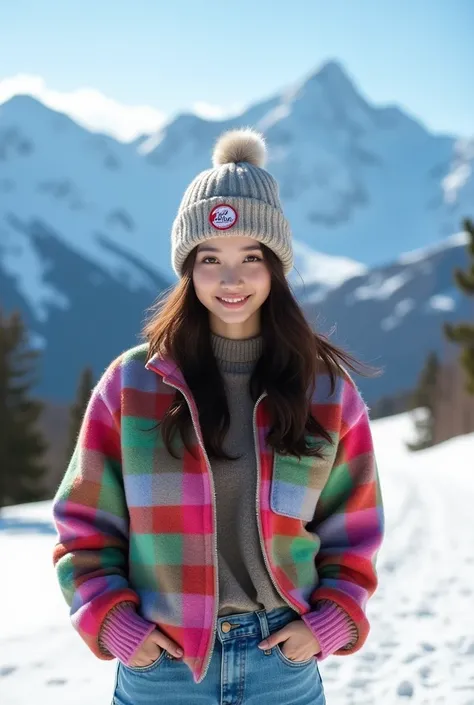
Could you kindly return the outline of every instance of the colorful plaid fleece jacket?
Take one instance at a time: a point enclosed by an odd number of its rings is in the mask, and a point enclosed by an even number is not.
[[[218,582],[214,484],[199,425],[197,407],[181,373],[172,360],[155,356],[146,365],[147,345],[139,346],[122,354],[108,368],[92,393],[73,456],[52,506],[59,537],[53,554],[60,586],[71,609],[72,623],[98,658],[113,658],[99,639],[106,618],[117,605],[134,604],[139,616],[152,623],[185,650],[183,659],[198,683],[204,678],[212,655],[218,608]],[[329,612],[324,618],[324,609],[341,614],[355,625],[358,634],[352,643],[335,651],[342,656],[360,649],[370,631],[364,607],[376,588],[375,558],[383,536],[383,509],[367,410],[351,377],[341,374],[331,395],[329,375],[319,374],[312,402],[312,413],[329,432],[333,443],[310,437],[307,441],[321,443],[324,458],[277,455],[265,442],[270,423],[264,392],[254,407],[254,431],[258,470],[256,504],[261,545],[265,562],[278,592],[316,634],[331,622]],[[170,473],[158,423],[178,390],[184,395],[190,408],[196,441],[191,454],[175,439],[177,450],[181,449],[183,458]]]

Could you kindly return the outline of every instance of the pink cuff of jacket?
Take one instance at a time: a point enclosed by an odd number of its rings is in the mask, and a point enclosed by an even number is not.
[[[141,645],[157,626],[149,622],[138,615],[134,607],[129,603],[118,606],[112,610],[103,624],[100,635],[100,641],[109,652],[125,664],[128,664],[134,654]]]
[[[302,615],[302,619],[311,630],[321,646],[321,651],[317,656],[317,660],[322,660],[339,650],[347,646],[357,638],[357,629],[348,615],[339,607],[335,604],[325,600],[318,609]]]

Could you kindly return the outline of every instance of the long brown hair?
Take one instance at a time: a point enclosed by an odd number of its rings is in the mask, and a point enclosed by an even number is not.
[[[271,423],[266,442],[278,453],[298,456],[321,456],[321,447],[307,444],[306,434],[317,435],[332,443],[331,436],[311,414],[310,399],[318,372],[324,370],[330,375],[332,393],[335,387],[336,375],[342,373],[343,365],[360,374],[365,374],[369,368],[312,330],[291,290],[278,257],[262,243],[262,251],[271,276],[271,290],[261,309],[261,334],[263,338],[263,351],[250,378],[250,393],[254,403],[265,390]],[[147,360],[156,353],[167,354],[177,363],[196,401],[205,448],[209,457],[232,459],[223,449],[223,443],[231,422],[224,385],[212,348],[209,323],[209,312],[197,297],[192,277],[197,251],[196,246],[184,262],[181,280],[159,300],[152,309],[153,315],[145,325],[143,333],[149,344]],[[176,457],[172,444],[175,432],[179,432],[187,449],[191,452],[190,432],[192,425],[188,404],[178,390],[172,403],[165,413],[160,423],[163,440],[168,452]]]

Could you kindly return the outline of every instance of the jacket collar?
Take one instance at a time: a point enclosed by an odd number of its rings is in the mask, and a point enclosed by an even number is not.
[[[168,381],[179,386],[187,386],[183,375],[177,363],[170,356],[162,356],[158,353],[155,353],[145,365],[146,369],[151,369],[162,376],[164,383]]]
[[[176,362],[170,356],[162,356],[158,353],[155,353],[146,364],[145,367],[161,375],[165,383],[168,382],[180,388],[189,389],[181,370]],[[266,391],[261,396],[261,398],[268,396]]]

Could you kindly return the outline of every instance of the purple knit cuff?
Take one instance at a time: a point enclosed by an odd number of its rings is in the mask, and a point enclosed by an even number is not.
[[[311,630],[319,642],[322,651],[317,655],[317,660],[322,660],[339,650],[347,646],[356,640],[357,636],[357,628],[349,616],[339,607],[334,603],[324,601],[318,609],[302,615],[302,619]]]
[[[141,645],[157,626],[138,615],[133,605],[127,603],[125,604],[120,604],[110,612],[103,625],[100,634],[100,641],[109,652],[123,663],[128,664],[134,654]]]

